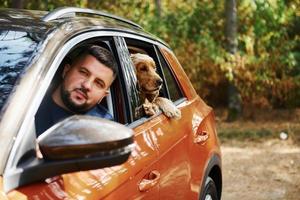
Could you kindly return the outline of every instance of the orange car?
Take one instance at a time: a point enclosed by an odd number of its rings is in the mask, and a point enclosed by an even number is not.
[[[138,25],[128,20],[99,11],[77,8],[61,8],[50,12],[4,9],[0,10],[1,27],[0,32],[0,111],[0,147],[0,199],[23,200],[21,199],[38,200],[77,199],[82,200],[117,199],[186,199],[215,200],[221,198],[222,180],[220,147],[217,136],[213,110],[198,96],[175,56],[165,43],[147,33]],[[95,43],[105,45],[113,54],[118,64],[119,74],[103,104],[113,117],[115,122],[88,116],[73,116],[62,121],[50,128],[37,139],[34,122],[38,108],[47,92],[55,86],[62,62],[70,56],[75,55],[76,51],[84,46]],[[135,109],[141,105],[133,64],[129,54],[138,52],[151,56],[156,63],[157,71],[164,81],[160,96],[170,99],[181,112],[181,119],[170,119],[161,112],[150,117],[135,115]]]

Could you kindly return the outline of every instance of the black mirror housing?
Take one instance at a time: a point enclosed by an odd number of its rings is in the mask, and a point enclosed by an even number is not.
[[[29,154],[26,158],[20,160],[17,166],[18,170],[13,170],[3,176],[5,180],[4,189],[7,192],[21,186],[65,173],[103,168],[121,164],[127,161],[134,147],[133,134],[132,130],[118,123],[96,117],[75,115],[64,120],[56,124],[38,137],[37,142],[43,157],[42,159],[38,158],[33,154]]]
[[[45,160],[56,160],[80,158],[85,158],[99,156],[103,156],[114,153],[112,151],[122,151],[123,148],[133,143],[133,131],[125,126],[118,123],[96,117],[75,115],[58,123],[39,136],[37,140],[40,150]]]

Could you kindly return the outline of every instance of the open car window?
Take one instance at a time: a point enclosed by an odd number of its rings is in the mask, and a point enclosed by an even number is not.
[[[159,92],[159,96],[162,97],[169,98],[165,83],[165,79],[163,71],[161,68],[159,57],[158,57],[156,52],[155,47],[153,44],[142,41],[137,40],[128,38],[124,38],[128,49],[129,55],[137,54],[137,53],[146,55],[150,57],[154,60],[156,68],[156,72],[158,76],[162,79],[163,83],[161,88]],[[133,121],[139,120],[141,118],[147,118],[147,117],[143,111],[143,109],[141,106],[143,103],[140,98],[138,99],[138,103],[132,104],[131,105],[133,111]],[[140,90],[137,86],[137,80],[136,75],[137,71],[134,66],[131,66],[132,70],[131,75],[135,77],[135,82],[132,82],[133,88],[134,88],[133,92],[138,98],[142,95]],[[132,61],[130,65],[133,65]]]
[[[66,65],[71,64],[73,60],[79,56],[84,50],[88,46],[92,45],[96,45],[104,48],[108,50],[112,53],[113,57],[115,57],[115,49],[112,37],[101,37],[103,38],[90,39],[82,42],[73,47],[65,57],[59,66],[55,74],[39,108],[35,116],[37,135],[39,135],[48,129],[49,125],[53,125],[58,122],[68,117],[68,112],[62,112],[58,109],[52,109],[57,107],[50,106],[56,104],[52,99],[52,94],[57,88],[63,80],[63,71]],[[119,106],[115,102],[122,103],[116,99],[120,98],[119,97],[120,90],[120,79],[118,75],[117,76],[109,90],[108,95],[103,98],[101,102],[96,105],[93,109],[89,110],[87,115],[97,116],[101,116],[105,118],[114,120],[124,124],[125,122],[124,117],[120,113]],[[80,111],[77,112],[80,113]],[[47,115],[44,114],[47,113]]]

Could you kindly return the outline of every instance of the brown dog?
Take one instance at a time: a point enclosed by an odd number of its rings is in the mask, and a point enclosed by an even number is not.
[[[177,109],[173,102],[168,99],[162,97],[158,97],[159,95],[159,90],[161,89],[163,81],[156,71],[156,66],[154,60],[149,56],[145,54],[136,53],[131,55],[131,58],[135,67],[135,70],[137,79],[137,83],[140,94],[141,101],[143,102],[142,106],[144,111],[146,115],[150,116],[154,115],[159,112],[160,108],[167,117],[179,119],[181,117],[181,113],[179,109]]]

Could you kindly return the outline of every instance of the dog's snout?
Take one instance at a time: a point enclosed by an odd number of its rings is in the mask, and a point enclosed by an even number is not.
[[[161,84],[163,83],[162,79],[157,79],[156,82],[157,86],[163,85]]]

